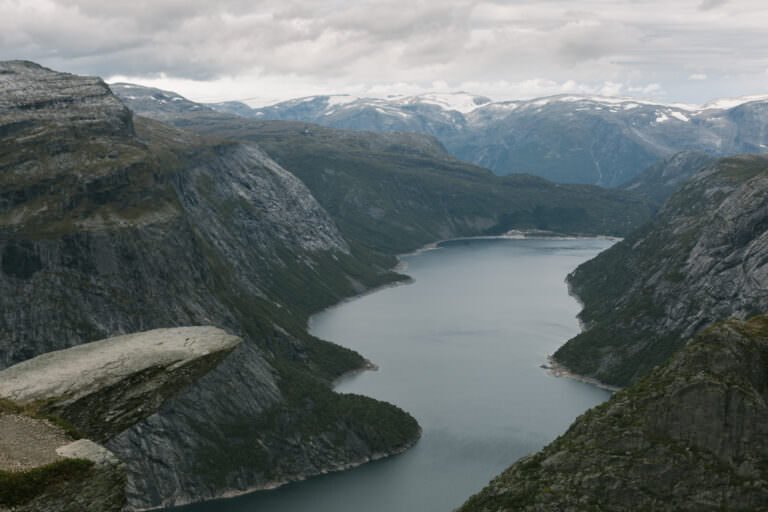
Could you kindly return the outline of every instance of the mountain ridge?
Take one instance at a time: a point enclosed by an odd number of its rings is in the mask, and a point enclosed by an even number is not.
[[[424,133],[436,136],[455,157],[491,169],[498,174],[529,173],[562,183],[585,183],[611,187],[620,186],[630,181],[647,167],[681,150],[702,151],[717,157],[749,152],[760,153],[768,151],[768,96],[754,96],[702,105],[665,104],[646,100],[565,94],[525,100],[479,102],[478,108],[469,108],[465,99],[454,109],[449,101],[431,101],[428,95],[392,98],[361,98],[338,96],[313,96],[253,109],[231,105],[210,107],[254,119],[303,121],[341,129],[384,132],[397,131]]]
[[[117,93],[142,115],[153,117],[202,135],[257,144],[286,168],[298,176],[333,217],[347,238],[388,254],[407,252],[441,239],[478,234],[500,234],[511,229],[552,231],[561,233],[624,235],[649,217],[652,205],[631,193],[583,185],[559,185],[533,176],[519,175],[499,178],[486,169],[460,161],[449,154],[436,138],[427,134],[392,132],[379,133],[337,129],[294,121],[262,121],[202,110],[191,112],[184,107],[170,113],[167,105],[157,106],[155,100],[129,99],[119,87]],[[146,96],[154,94],[153,90],[145,89]]]
[[[554,354],[555,359],[577,373],[584,374],[610,384],[623,385],[633,382],[680,349],[680,340],[689,338],[707,325],[730,317],[745,318],[768,309],[768,156],[743,155],[719,160],[707,165],[671,196],[659,213],[651,222],[592,260],[578,267],[568,278],[569,285],[585,306],[579,316],[585,326],[584,332],[569,341]]]

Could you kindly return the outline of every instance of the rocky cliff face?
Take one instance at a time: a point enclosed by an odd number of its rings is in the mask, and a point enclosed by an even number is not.
[[[363,251],[351,249],[327,214],[302,183],[252,146],[197,137],[149,120],[135,119],[100,80],[60,74],[29,63],[0,63],[0,135],[0,364],[5,366],[48,352],[115,335],[182,325],[216,325],[244,338],[244,344],[229,359],[154,414],[111,440],[109,446],[127,465],[130,507],[148,507],[213,497],[222,493],[304,476],[366,458],[370,453],[391,453],[410,445],[419,434],[415,421],[400,410],[374,400],[339,396],[329,390],[332,379],[365,363],[360,355],[306,335],[306,315],[343,297],[394,279]]]
[[[582,415],[566,433],[541,451],[516,463],[460,508],[461,512],[581,510],[627,511],[636,510],[683,511],[764,510],[768,505],[768,370],[768,317],[760,316],[747,321],[729,321],[705,330],[670,361],[636,384],[618,393],[608,402]]]
[[[215,368],[242,340],[219,329],[210,327],[188,327],[172,329],[160,329],[87,343],[64,350],[49,352],[0,371],[0,397],[23,407],[34,408],[40,413],[61,418],[73,425],[79,432],[99,442],[104,442],[154,413],[165,401]]]
[[[30,137],[41,139],[49,134],[69,132],[79,136],[92,135],[102,137],[132,135],[132,115],[126,106],[114,96],[102,80],[94,77],[84,77],[63,73],[54,73],[33,63],[24,61],[2,62],[0,69],[0,109],[3,113],[2,137],[25,134],[24,142],[28,142]]]
[[[718,161],[698,174],[669,200],[654,221],[591,261],[581,266],[568,278],[572,289],[585,305],[580,317],[586,326],[584,332],[567,343],[555,355],[555,359],[576,372],[594,377],[610,384],[625,385],[645,374],[680,348],[682,341],[714,322],[730,317],[743,318],[768,310],[768,158],[757,156],[742,156]]]
[[[10,505],[15,510],[27,511],[118,512],[126,505],[126,467],[113,453],[94,441],[105,442],[157,411],[162,404],[218,365],[242,340],[219,329],[208,327],[187,327],[171,329],[160,329],[102,340],[44,354],[0,371],[0,429],[2,433],[0,454],[0,505]],[[86,436],[90,438],[74,440],[73,436]],[[65,432],[60,425],[63,421],[68,426]]]
[[[159,103],[152,89],[121,85],[114,88],[131,107],[146,115],[198,133],[258,144],[283,166],[299,177],[331,215],[347,239],[386,253],[403,253],[439,239],[482,234],[498,234],[510,230],[543,230],[574,234],[626,234],[649,218],[652,209],[647,202],[629,193],[605,190],[595,187],[558,185],[530,176],[497,177],[487,170],[457,160],[449,155],[438,141],[430,136],[406,133],[361,133],[293,122],[251,120],[210,111],[202,105],[195,112],[185,106],[187,100]],[[179,97],[173,93],[165,92],[166,97]]]

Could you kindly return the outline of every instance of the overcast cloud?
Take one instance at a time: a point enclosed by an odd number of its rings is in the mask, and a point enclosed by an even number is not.
[[[429,91],[467,90],[502,100],[567,92],[615,94],[694,103],[718,97],[768,93],[768,3],[763,0],[544,0],[533,1],[407,0],[348,1],[326,0],[136,0],[116,2],[101,0],[0,0],[0,59],[30,59],[56,69],[142,83],[175,90],[197,100],[247,99],[253,104],[319,93],[347,93],[378,96]]]

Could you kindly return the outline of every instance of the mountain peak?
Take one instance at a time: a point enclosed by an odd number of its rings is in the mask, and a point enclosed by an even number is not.
[[[44,123],[54,125],[72,124],[77,126],[79,130],[100,135],[127,135],[133,133],[132,118],[130,112],[100,78],[79,76],[54,71],[29,61],[14,60],[0,62],[0,110],[5,118],[16,123]]]

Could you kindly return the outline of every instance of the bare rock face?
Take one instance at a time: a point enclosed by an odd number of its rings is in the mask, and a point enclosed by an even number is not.
[[[105,441],[155,412],[167,399],[211,370],[242,341],[214,327],[185,327],[172,329],[160,329],[102,340],[44,354],[0,371],[0,396],[21,405],[41,404],[41,411],[64,418],[88,436],[100,441]]]
[[[72,376],[71,389],[51,387],[49,411],[64,416],[100,441],[125,464],[127,507],[143,509],[200,500],[281,481],[300,479],[363,459],[373,453],[394,453],[418,438],[418,425],[407,413],[371,399],[354,400],[332,392],[331,381],[365,362],[359,354],[309,336],[304,328],[308,314],[368,287],[383,284],[396,278],[365,248],[351,249],[329,216],[300,181],[252,145],[201,137],[140,117],[130,122],[131,114],[99,80],[58,73],[29,63],[2,63],[0,127],[0,369],[49,352],[129,333],[191,325],[216,325],[244,339],[217,367],[223,352],[202,355],[187,364],[156,351],[161,363],[138,367],[92,394]],[[388,414],[405,429],[388,432],[378,414]],[[110,367],[96,360],[100,378],[120,370],[122,362]],[[341,439],[340,444],[324,443],[322,439]],[[160,406],[161,399],[180,391]]]
[[[40,125],[31,121],[45,121],[48,129],[55,128],[83,135],[89,134],[102,136],[117,135],[123,136],[133,134],[132,115],[125,105],[112,95],[108,86],[99,78],[57,73],[31,62],[23,61],[0,61],[0,111],[4,112],[0,126],[0,135],[5,136],[25,131],[27,135],[43,135]]]
[[[585,305],[580,317],[585,325],[585,331],[567,343],[555,354],[555,358],[573,371],[619,386],[635,381],[681,348],[683,341],[715,322],[733,317],[742,319],[768,311],[768,157],[746,155],[717,161],[695,176],[670,198],[654,221],[579,268],[568,277],[571,288]]]
[[[566,433],[541,451],[516,463],[465,504],[461,512],[584,510],[624,511],[642,510],[675,511],[765,510],[768,506],[768,334],[768,317],[762,316],[746,321],[729,321],[706,330],[670,361],[636,384],[618,393],[608,402],[583,414]]]

